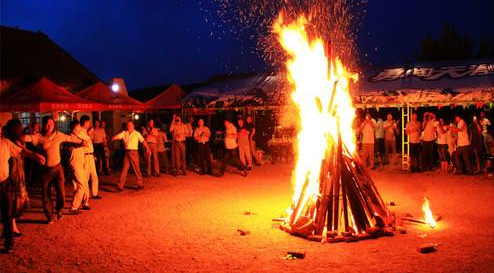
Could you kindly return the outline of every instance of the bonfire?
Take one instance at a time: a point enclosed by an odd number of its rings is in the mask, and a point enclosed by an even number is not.
[[[314,33],[307,31],[309,20],[304,16],[286,23],[282,13],[275,22],[273,30],[278,36],[278,40],[289,58],[286,62],[287,80],[292,88],[291,98],[298,111],[300,129],[297,138],[297,161],[292,175],[293,191],[292,203],[288,211],[288,216],[281,227],[291,234],[317,240],[341,241],[351,238],[368,238],[386,234],[386,227],[393,225],[393,220],[366,169],[358,159],[355,135],[352,126],[355,116],[355,110],[350,92],[350,84],[358,80],[357,74],[349,72],[337,56],[332,56],[325,40]]]

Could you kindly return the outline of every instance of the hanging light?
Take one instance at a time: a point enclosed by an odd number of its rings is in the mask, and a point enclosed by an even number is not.
[[[115,84],[112,84],[111,88],[113,92],[118,92],[120,88],[118,84],[114,83]]]
[[[137,114],[135,114],[134,117],[135,120],[139,120],[139,115]]]

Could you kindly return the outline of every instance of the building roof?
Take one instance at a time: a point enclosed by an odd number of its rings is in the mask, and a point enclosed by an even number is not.
[[[147,106],[149,110],[170,109],[180,109],[182,101],[185,96],[185,93],[181,87],[176,84],[173,84],[168,88],[160,94],[154,98],[146,102],[146,106]]]
[[[124,93],[120,91],[116,93],[110,90],[108,86],[101,82],[98,82],[86,88],[77,93],[79,97],[92,101],[102,103],[107,108],[104,110],[140,110],[144,109],[145,105],[141,102],[130,97]]]
[[[67,88],[72,91],[77,90],[100,81],[97,76],[90,71],[84,66],[42,32],[33,32],[4,26],[0,26],[0,79],[4,82],[14,82],[23,84],[35,82],[43,77],[47,77],[58,84]]]
[[[98,111],[104,106],[99,103],[90,101],[82,98],[70,92],[63,87],[57,85],[48,79],[43,77],[38,81],[32,84],[27,87],[7,96],[4,94],[0,95],[0,111],[14,111],[37,112],[64,111],[87,110]]]

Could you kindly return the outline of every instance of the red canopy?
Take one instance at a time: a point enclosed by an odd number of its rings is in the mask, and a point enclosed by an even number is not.
[[[101,82],[97,82],[97,83],[82,90],[78,94],[79,96],[85,99],[103,104],[104,110],[142,110],[146,107],[143,103],[128,96],[122,93],[116,92],[112,92],[108,86]]]
[[[159,95],[145,103],[148,109],[148,110],[171,109],[180,109],[182,100],[185,96],[185,92],[177,84],[173,84],[167,89]]]
[[[86,100],[72,93],[63,87],[57,85],[48,79],[44,77],[35,83],[25,88],[11,94],[8,94],[0,99],[0,111],[14,111],[37,112],[64,111],[87,110],[92,111],[96,111],[102,108],[101,104]]]

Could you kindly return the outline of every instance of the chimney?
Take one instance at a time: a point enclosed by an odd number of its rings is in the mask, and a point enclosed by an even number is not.
[[[111,78],[110,81],[110,88],[113,92],[118,93],[116,92],[122,93],[126,95],[128,95],[128,91],[127,90],[126,85],[123,78]]]

